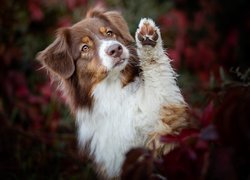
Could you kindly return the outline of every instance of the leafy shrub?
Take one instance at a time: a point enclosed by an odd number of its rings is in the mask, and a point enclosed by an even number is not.
[[[250,166],[249,161],[249,103],[249,55],[248,51],[249,17],[247,0],[225,2],[220,0],[216,1],[165,1],[159,0],[146,2],[142,0],[111,0],[97,2],[103,4],[112,9],[118,9],[123,12],[133,35],[141,17],[152,17],[159,24],[169,55],[173,60],[173,65],[180,75],[179,84],[187,101],[190,105],[190,116],[197,126],[197,129],[185,130],[177,136],[163,136],[161,140],[165,143],[170,141],[178,142],[180,146],[165,157],[155,157],[153,153],[145,149],[134,149],[128,152],[122,175],[123,179],[162,179],[166,178],[171,179],[249,179]],[[39,0],[27,0],[21,1],[5,0],[1,2],[0,41],[0,80],[1,84],[0,93],[0,176],[5,179],[95,179],[96,177],[87,158],[78,154],[76,140],[74,122],[63,102],[56,100],[60,95],[50,84],[45,72],[39,70],[40,66],[35,60],[36,53],[46,47],[53,39],[55,31],[59,27],[71,25],[81,19],[89,6],[93,6],[96,2],[84,0],[45,1]]]

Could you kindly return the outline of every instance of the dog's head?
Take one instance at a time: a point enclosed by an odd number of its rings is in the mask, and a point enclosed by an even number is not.
[[[38,54],[37,59],[51,72],[52,76],[56,75],[64,83],[64,87],[63,91],[67,91],[66,95],[74,99],[73,105],[76,107],[80,105],[90,107],[92,103],[92,99],[91,94],[95,85],[104,79],[110,76],[116,76],[121,79],[124,86],[133,80],[138,74],[138,62],[135,49],[133,45],[134,40],[132,36],[130,35],[128,27],[122,16],[116,11],[106,11],[94,9],[88,12],[85,18],[71,27],[59,29],[55,41],[44,50]]]

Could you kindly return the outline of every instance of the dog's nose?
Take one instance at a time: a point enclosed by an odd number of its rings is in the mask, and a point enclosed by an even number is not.
[[[111,45],[111,46],[107,48],[106,53],[110,56],[115,58],[120,57],[123,52],[123,49],[121,45],[117,44],[115,44]]]

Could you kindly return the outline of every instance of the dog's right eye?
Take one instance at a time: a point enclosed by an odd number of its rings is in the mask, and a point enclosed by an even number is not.
[[[113,34],[114,33],[110,30],[109,30],[106,32],[107,36],[112,36]]]
[[[87,52],[89,50],[89,46],[85,44],[84,44],[81,49],[82,52]]]

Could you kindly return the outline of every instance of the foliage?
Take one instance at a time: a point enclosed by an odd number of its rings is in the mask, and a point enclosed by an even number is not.
[[[250,166],[248,154],[250,150],[249,128],[249,107],[250,102],[249,91],[249,56],[248,49],[250,41],[246,38],[249,33],[249,15],[246,0],[225,2],[221,0],[215,1],[199,0],[157,1],[109,0],[105,1],[69,0],[59,1],[25,0],[21,1],[5,0],[1,3],[0,16],[0,58],[2,63],[0,67],[0,79],[1,83],[0,94],[0,176],[5,179],[96,179],[91,165],[86,157],[79,154],[77,150],[74,122],[63,102],[57,102],[60,95],[51,85],[45,72],[39,70],[39,65],[35,60],[36,54],[51,42],[57,28],[70,25],[79,20],[83,17],[88,7],[101,3],[112,9],[118,9],[123,12],[133,35],[141,17],[152,17],[160,26],[165,44],[174,66],[180,75],[178,81],[185,97],[190,106],[190,116],[196,125],[196,129],[185,130],[177,136],[162,136],[162,142],[178,142],[180,146],[165,157],[155,157],[153,153],[145,149],[134,149],[128,152],[123,168],[122,179],[162,179],[166,178],[170,179],[249,179]]]

